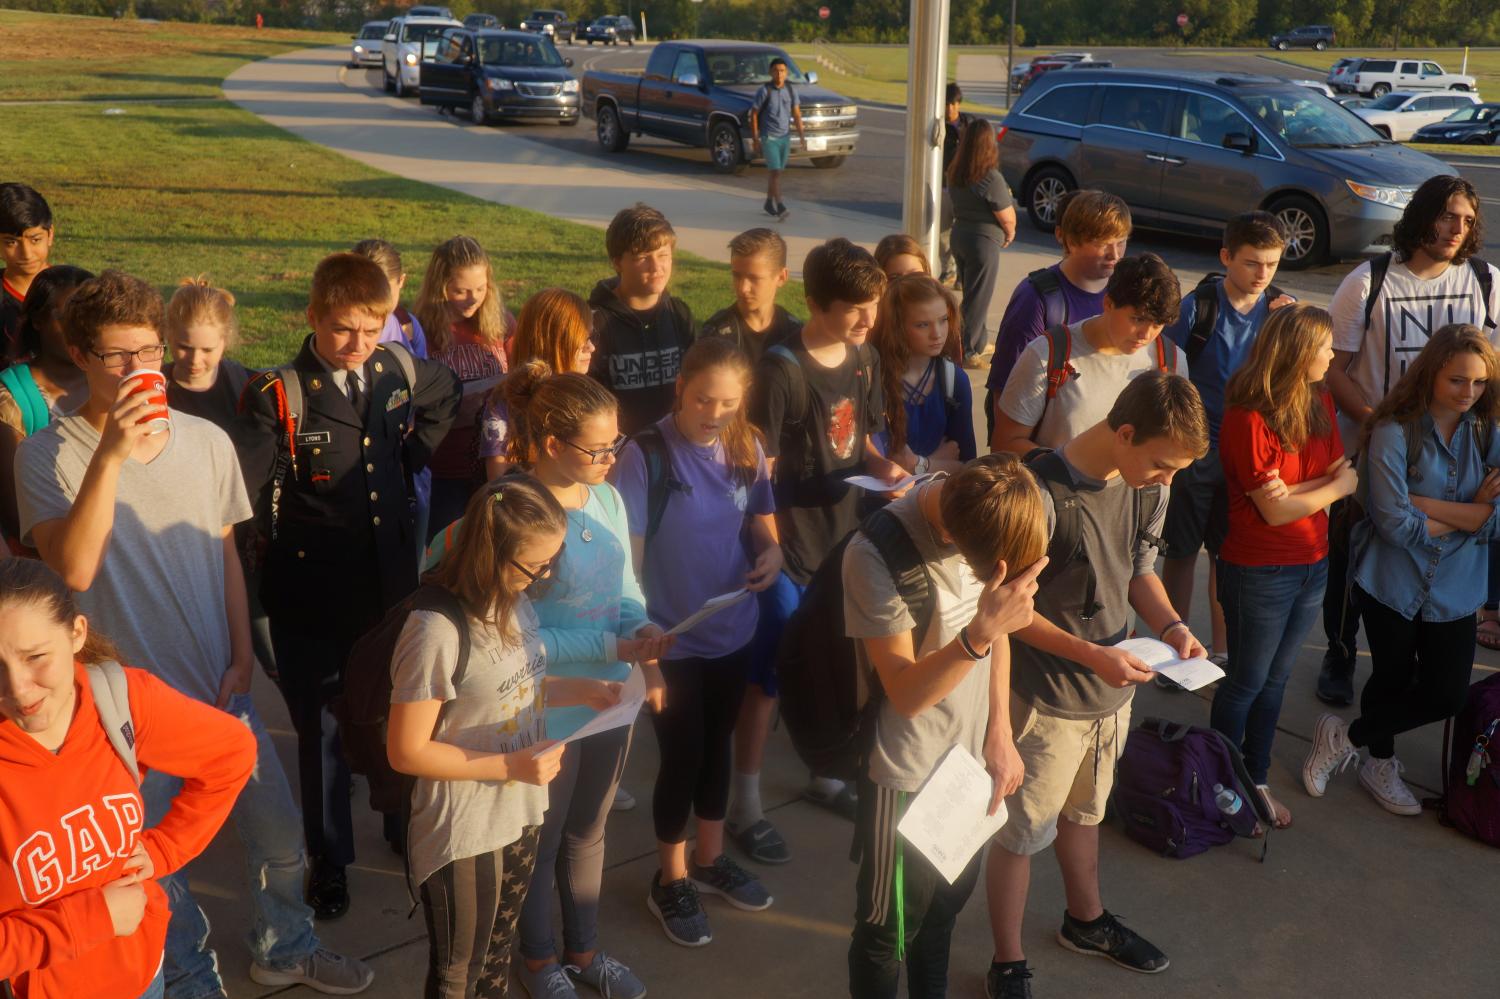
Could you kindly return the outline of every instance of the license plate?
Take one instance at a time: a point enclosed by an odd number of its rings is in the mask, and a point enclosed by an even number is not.
[[[825,151],[827,147],[827,139],[819,137],[807,138],[805,142],[805,149],[808,151]]]

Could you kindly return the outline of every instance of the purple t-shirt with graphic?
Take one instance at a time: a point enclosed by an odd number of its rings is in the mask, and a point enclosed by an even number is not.
[[[742,588],[752,564],[740,538],[746,517],[774,513],[774,502],[767,464],[758,444],[756,449],[757,477],[747,490],[726,466],[722,444],[705,447],[691,443],[677,430],[672,414],[656,422],[670,454],[672,475],[684,488],[671,490],[659,530],[647,545],[641,575],[650,620],[668,630],[698,610],[707,599]],[[757,622],[757,600],[746,599],[708,618],[678,637],[666,659],[715,658],[731,654],[751,642]],[[612,479],[624,502],[631,536],[644,536],[647,524],[648,488],[645,458],[638,444],[631,441],[621,453]]]
[[[1046,331],[1045,301],[1029,279],[1023,278],[1013,292],[1001,321],[986,387],[997,395],[1002,391],[1018,358],[1030,342]],[[1074,286],[1061,270],[1058,263],[1047,269],[1056,273],[1066,307],[1062,322],[1072,325],[1102,313],[1104,292],[1090,293]]]

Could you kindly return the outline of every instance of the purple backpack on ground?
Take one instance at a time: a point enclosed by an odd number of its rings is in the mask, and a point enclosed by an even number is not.
[[[1493,846],[1500,846],[1500,673],[1479,681],[1470,686],[1463,709],[1445,727],[1443,746],[1443,797],[1433,801],[1444,823]]]
[[[1215,730],[1147,717],[1129,736],[1120,758],[1113,799],[1127,835],[1163,856],[1184,859],[1231,841],[1237,836],[1253,837],[1257,824],[1269,831],[1273,818],[1249,776],[1239,750]],[[1236,793],[1241,803],[1234,816],[1223,815],[1215,801],[1215,784]]]

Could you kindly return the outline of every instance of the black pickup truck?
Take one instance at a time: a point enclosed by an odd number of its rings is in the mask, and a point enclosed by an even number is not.
[[[817,85],[816,73],[803,73],[784,51],[773,45],[730,41],[688,41],[657,44],[643,74],[586,70],[581,79],[583,114],[595,119],[599,145],[609,153],[626,150],[631,134],[655,136],[710,150],[711,165],[721,173],[741,172],[750,161],[749,111],[758,88],[770,80],[769,62],[778,57],[788,62],[789,82],[799,100],[807,147],[793,139],[792,157],[809,158],[816,168],[835,168],[853,153],[858,140],[857,107],[851,100]]]

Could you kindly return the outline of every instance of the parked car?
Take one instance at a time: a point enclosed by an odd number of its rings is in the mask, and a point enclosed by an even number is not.
[[[408,96],[420,87],[420,62],[435,52],[437,44],[446,30],[463,25],[452,18],[425,16],[419,17],[409,16],[393,18],[382,41],[382,64],[384,89],[398,97]]]
[[[405,17],[438,17],[453,20],[453,15],[451,8],[445,6],[423,5],[409,7]]]
[[[1371,98],[1360,97],[1352,94],[1341,94],[1334,98],[1337,103],[1349,110],[1354,111],[1370,106],[1376,102]]]
[[[1417,187],[1431,175],[1455,173],[1451,165],[1412,149],[1388,142],[1361,119],[1320,94],[1284,80],[1248,76],[1116,69],[1092,73],[1051,73],[1037,82],[1005,118],[1001,134],[1001,166],[1035,225],[1046,230],[1056,225],[1058,200],[1079,187],[1104,189],[1125,199],[1138,226],[1219,238],[1225,220],[1252,207],[1270,211],[1280,219],[1289,236],[1283,264],[1291,269],[1361,254],[1373,245],[1389,243],[1391,227]]]
[[[1026,74],[1017,86],[1018,92],[1023,92],[1042,75],[1056,70],[1083,67],[1112,67],[1112,61],[1097,62],[1090,57],[1077,59],[1069,58],[1047,57],[1032,60]]]
[[[1354,77],[1359,67],[1365,60],[1357,57],[1336,59],[1329,70],[1325,82],[1338,93],[1354,93]]]
[[[463,25],[468,28],[475,29],[487,28],[498,29],[504,28],[496,15],[484,13],[472,13],[463,18]]]
[[[1419,128],[1442,121],[1456,111],[1480,104],[1478,96],[1472,93],[1456,93],[1426,94],[1394,92],[1377,99],[1372,105],[1354,112],[1386,137],[1398,141],[1410,140]]]
[[[1441,121],[1423,126],[1413,134],[1411,141],[1484,145],[1495,144],[1500,135],[1500,103],[1488,102],[1459,109]]]
[[[1061,52],[1040,58],[1064,62],[1074,62],[1093,61],[1092,53],[1084,52]],[[1032,61],[1024,61],[1016,64],[1013,68],[1011,74],[1011,84],[1013,89],[1019,90],[1022,81],[1026,79],[1030,72]]]
[[[1269,39],[1271,47],[1283,51],[1296,47],[1308,47],[1322,51],[1335,44],[1335,34],[1333,28],[1327,25],[1314,25],[1294,28],[1289,32],[1274,35]]]
[[[1353,92],[1378,98],[1395,91],[1440,90],[1474,91],[1478,87],[1474,76],[1446,73],[1440,65],[1432,61],[1405,59],[1364,59],[1353,77]]]
[[[421,62],[421,104],[464,110],[474,124],[483,125],[495,119],[513,118],[557,121],[575,126],[579,118],[579,84],[569,69],[573,61],[560,56],[550,38],[530,32],[456,28],[445,32],[432,57]]]
[[[586,70],[581,79],[583,114],[595,119],[599,145],[607,152],[624,152],[632,135],[651,135],[709,149],[713,168],[726,173],[742,171],[750,160],[749,110],[758,87],[770,81],[770,61],[777,57],[787,62],[789,83],[799,100],[806,139],[806,146],[793,142],[792,157],[809,158],[816,168],[836,168],[856,149],[858,108],[850,99],[817,85],[817,73],[803,72],[781,48],[769,44],[727,41],[660,42],[651,54],[643,74]]]
[[[564,11],[542,9],[533,11],[529,17],[520,22],[519,28],[524,31],[547,34],[553,37],[554,41],[567,41],[570,45],[574,40],[575,25]]]
[[[388,20],[365,21],[358,33],[352,35],[351,51],[348,65],[352,68],[362,66],[378,66],[382,62],[381,42],[387,30]]]
[[[579,37],[589,45],[597,41],[603,44],[614,45],[624,41],[627,45],[634,45],[636,30],[634,22],[628,17],[623,15],[606,15],[597,18],[582,29]]]
[[[1317,92],[1321,93],[1330,98],[1335,98],[1335,93],[1331,87],[1322,81],[1307,79],[1299,79],[1290,81],[1295,84]]]

